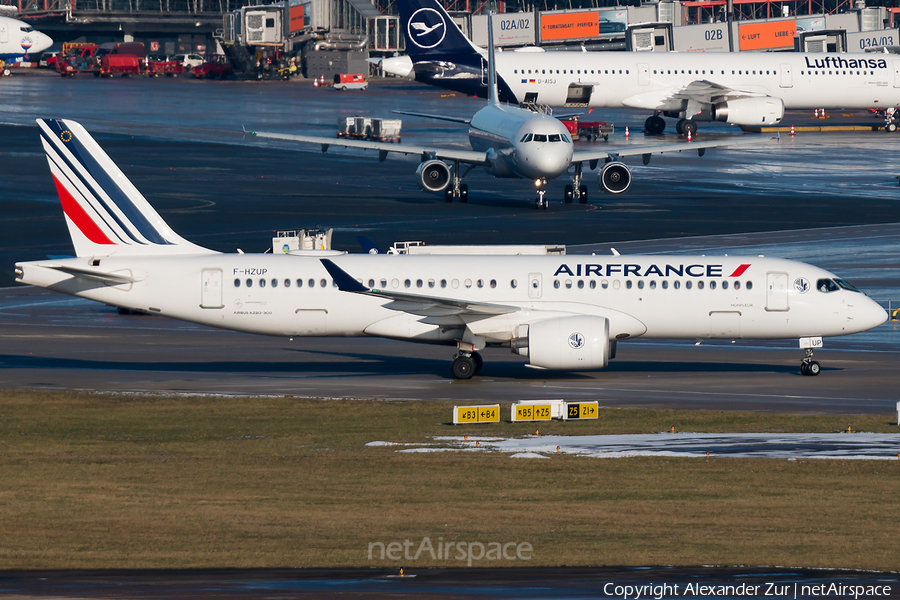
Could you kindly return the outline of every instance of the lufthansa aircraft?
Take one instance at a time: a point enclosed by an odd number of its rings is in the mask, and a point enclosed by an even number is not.
[[[53,41],[49,36],[37,31],[27,23],[7,17],[0,16],[0,61],[11,61],[20,59],[27,54],[34,54],[42,52],[51,46]]]
[[[900,104],[900,56],[868,54],[783,53],[575,52],[543,52],[539,47],[497,54],[496,66],[501,101],[522,104],[646,109],[654,114],[644,122],[647,133],[661,134],[667,125],[661,115],[678,119],[676,128],[679,133],[695,133],[699,121],[722,121],[730,124],[756,126],[778,124],[787,109],[858,109],[883,108],[886,112],[886,130],[896,131],[895,113]],[[397,0],[408,56],[388,59],[381,63],[387,72],[412,77],[421,82],[469,94],[486,96],[485,54],[462,34],[438,2],[433,0]]]
[[[547,182],[563,175],[572,167],[571,184],[564,188],[564,202],[571,203],[574,199],[586,204],[588,198],[588,187],[582,183],[583,165],[586,161],[593,170],[602,159],[605,163],[598,175],[600,188],[609,193],[623,193],[630,187],[632,177],[629,168],[619,161],[620,157],[642,155],[645,165],[651,154],[689,149],[698,151],[701,157],[708,147],[736,145],[746,141],[729,140],[619,148],[609,151],[575,151],[568,130],[556,118],[526,109],[499,104],[493,61],[487,60],[488,105],[480,110],[470,119],[396,111],[400,113],[468,124],[472,151],[393,144],[389,143],[258,132],[253,134],[262,137],[320,144],[324,152],[330,146],[335,146],[377,150],[382,161],[391,153],[420,155],[423,160],[416,173],[420,187],[427,192],[444,192],[446,202],[452,202],[456,197],[462,202],[468,201],[468,186],[459,182],[473,167],[483,167],[496,177],[529,179],[534,181],[537,189],[536,207],[547,209],[549,202],[545,197]],[[444,27],[430,30],[426,27],[420,31],[433,35]],[[489,57],[493,55],[492,35],[489,34]],[[460,164],[468,165],[468,170],[460,176]]]
[[[371,336],[456,347],[451,373],[458,378],[471,378],[482,366],[481,350],[487,346],[504,347],[528,359],[529,366],[542,369],[589,370],[604,368],[616,353],[616,343],[633,338],[704,339],[797,339],[807,351],[800,368],[804,375],[818,375],[821,366],[810,357],[825,336],[839,336],[868,330],[886,321],[887,311],[838,276],[805,263],[762,257],[655,256],[515,256],[348,254],[337,251],[296,251],[286,254],[222,254],[193,244],[176,235],[78,122],[39,119],[40,133],[77,257],[16,263],[16,278],[20,282],[112,305],[225,329],[276,336]]]

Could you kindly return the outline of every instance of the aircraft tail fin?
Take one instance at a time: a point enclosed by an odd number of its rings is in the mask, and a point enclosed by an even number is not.
[[[414,63],[424,60],[441,60],[455,62],[469,62],[480,66],[482,53],[460,30],[441,4],[435,0],[398,0],[397,4],[403,33],[406,38],[406,50]]]
[[[83,127],[73,120],[38,119],[42,142],[74,246],[77,257],[106,256],[138,256],[210,253],[214,252],[184,240],[173,231]]]
[[[490,10],[487,15],[488,43],[488,105],[495,105],[499,104],[496,70],[495,53],[492,22],[493,15]]]

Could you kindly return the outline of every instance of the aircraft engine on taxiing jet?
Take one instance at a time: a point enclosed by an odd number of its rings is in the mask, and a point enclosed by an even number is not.
[[[416,172],[420,187],[423,191],[432,192],[440,192],[445,190],[451,184],[451,171],[449,166],[445,163],[439,160],[430,160],[422,163],[418,168]]]
[[[510,345],[512,352],[528,357],[532,366],[549,369],[600,369],[607,366],[613,344],[609,339],[609,322],[607,318],[596,316],[573,316],[548,319],[525,325],[518,326],[517,337],[511,340]]]
[[[617,161],[613,161],[605,164],[601,170],[599,176],[599,184],[601,189],[608,193],[617,194],[624,193],[630,186],[632,179],[631,172],[625,164]]]

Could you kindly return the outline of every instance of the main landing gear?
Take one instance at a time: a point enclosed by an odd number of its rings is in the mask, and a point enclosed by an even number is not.
[[[645,132],[650,135],[657,135],[662,134],[666,126],[665,120],[657,114],[649,117],[645,120]]]
[[[805,376],[816,376],[820,373],[821,367],[817,361],[812,360],[813,350],[807,347],[806,351],[806,355],[801,363],[800,370],[801,374]]]
[[[885,111],[885,132],[894,132],[897,130],[898,126],[896,119],[897,115],[897,108],[886,108]]]
[[[677,133],[687,136],[689,134],[692,136],[696,134],[697,128],[697,124],[695,121],[688,119],[680,119],[676,124],[676,129]]]
[[[479,372],[483,365],[483,360],[479,352],[475,351],[465,351],[461,349],[454,358],[451,369],[453,377],[457,379],[469,379]]]
[[[575,172],[572,178],[572,185],[566,185],[564,193],[564,203],[569,204],[576,198],[580,204],[586,204],[588,200],[588,190],[587,186],[582,184],[582,163],[579,162],[575,164]]]
[[[467,203],[468,199],[468,185],[460,183],[461,179],[467,174],[471,167],[461,176],[459,174],[459,162],[457,161],[454,165],[451,183],[445,191],[445,202],[452,203],[457,197],[461,203]]]

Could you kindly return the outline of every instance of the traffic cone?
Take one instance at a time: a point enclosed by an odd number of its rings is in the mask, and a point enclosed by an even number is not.
[[[814,118],[818,118],[819,114],[819,109],[814,109]]]
[[[687,137],[687,141],[690,142],[692,139],[692,134],[690,129],[688,129]]]
[[[625,133],[625,137],[626,139],[629,138],[629,130],[628,126],[626,126]]]
[[[820,109],[820,118],[824,119],[825,117],[826,119],[825,111],[824,107],[823,109]]]
[[[325,85],[324,73],[320,77],[320,85],[323,86]]]
[[[314,79],[314,87],[317,88],[319,87],[319,84],[318,79]]]
[[[795,134],[795,129],[793,123],[791,126],[790,135],[793,137]]]

